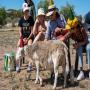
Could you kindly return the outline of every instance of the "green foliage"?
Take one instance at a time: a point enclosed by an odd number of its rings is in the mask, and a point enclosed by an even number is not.
[[[41,8],[43,8],[46,14],[48,10],[48,4],[47,0],[40,0],[38,4],[38,9]]]
[[[52,0],[48,0],[49,4],[49,6],[54,4],[54,1]]]
[[[8,9],[7,12],[7,17],[6,21],[9,22],[11,22],[13,27],[15,26],[15,22],[17,22],[18,18],[22,16],[22,10],[20,10]]]
[[[6,14],[5,8],[0,8],[0,25],[4,25],[5,24]]]
[[[73,19],[75,19],[73,18],[77,15],[75,15],[74,6],[67,3],[67,5],[61,8],[60,13],[64,15],[64,16],[67,21],[68,18],[72,20]]]
[[[5,8],[0,8],[0,25],[4,25],[8,22],[15,22],[13,21],[18,20],[16,19],[22,16],[22,10],[17,10],[11,9],[5,10]]]
[[[11,18],[12,19],[17,18],[22,16],[22,11],[20,10],[8,9],[7,12],[7,16]]]

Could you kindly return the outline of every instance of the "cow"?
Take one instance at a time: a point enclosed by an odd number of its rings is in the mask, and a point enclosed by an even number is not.
[[[62,67],[64,74],[64,87],[68,86],[67,85],[67,76],[69,72],[69,68],[68,55],[68,49],[65,43],[59,40],[51,40],[47,41],[39,41],[35,43],[30,46],[29,45],[26,51],[28,52],[28,57],[29,57],[35,62],[36,68],[36,78],[35,83],[39,82],[37,81],[40,80],[40,85],[41,85],[43,84],[42,79],[40,75],[40,65],[42,65],[46,67],[49,67],[47,66],[48,64],[49,62],[49,65],[51,61],[53,64],[52,63],[53,67],[55,76],[54,81],[53,89],[56,89],[58,74],[58,70],[59,66],[63,66]]]

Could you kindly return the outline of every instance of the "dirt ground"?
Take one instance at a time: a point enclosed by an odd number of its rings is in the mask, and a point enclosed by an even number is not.
[[[42,75],[44,82],[44,86],[42,87],[38,84],[36,84],[34,83],[35,79],[35,70],[34,70],[29,73],[28,74],[26,70],[27,68],[27,64],[23,64],[21,68],[21,72],[20,73],[14,72],[16,71],[10,72],[5,72],[3,68],[3,57],[6,52],[10,52],[12,51],[16,52],[16,45],[19,38],[19,35],[17,30],[15,31],[16,30],[13,30],[9,31],[0,31],[0,90],[52,90],[52,85],[53,85],[51,81],[53,80],[49,79],[50,77],[50,72],[48,71],[42,71]],[[90,90],[90,80],[86,77],[84,80],[80,81],[81,82],[76,81],[76,76],[75,79],[74,85],[71,85],[69,79],[68,82],[68,87],[64,89],[63,87],[62,89],[63,83],[63,78],[61,72],[60,72],[58,80],[57,90]],[[74,65],[75,59],[75,49],[74,51],[71,45],[70,47],[71,57],[71,61],[72,65]],[[85,60],[86,56],[84,53],[83,57],[84,56],[84,67],[85,73],[87,69],[86,58]],[[87,76],[87,72],[86,75]]]

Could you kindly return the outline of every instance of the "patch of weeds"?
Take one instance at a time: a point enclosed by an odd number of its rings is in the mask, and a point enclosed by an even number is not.
[[[31,74],[27,75],[25,75],[25,81],[29,81],[31,76]]]
[[[26,83],[28,82],[24,82],[24,89],[26,90],[30,90],[29,87],[30,86]]]
[[[16,84],[12,86],[12,90],[16,90],[19,89],[19,85]]]
[[[10,73],[9,83],[13,84],[16,83],[15,79],[15,75],[16,74]]]
[[[35,89],[38,90],[40,90],[40,88]]]
[[[19,78],[19,81],[22,82],[23,80],[23,78]]]
[[[81,83],[79,84],[80,88],[84,88],[87,87],[83,84]]]

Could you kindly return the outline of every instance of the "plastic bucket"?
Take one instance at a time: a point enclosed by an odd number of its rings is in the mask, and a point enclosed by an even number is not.
[[[12,51],[11,53],[6,53],[4,56],[4,70],[7,71],[14,71],[15,69],[16,64],[15,61],[15,55]]]

